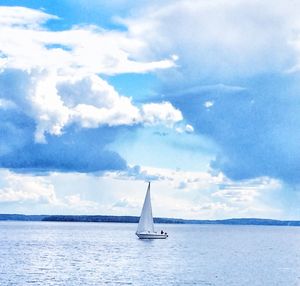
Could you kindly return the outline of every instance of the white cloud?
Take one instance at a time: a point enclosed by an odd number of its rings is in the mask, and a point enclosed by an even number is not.
[[[214,101],[207,101],[204,103],[204,107],[208,109],[212,107],[214,105]]]
[[[121,199],[114,203],[112,207],[114,209],[122,208],[129,209],[137,209],[141,207],[137,204],[136,200],[125,198],[121,198]]]
[[[21,94],[13,94],[14,100],[13,104],[20,108],[36,121],[35,141],[41,143],[45,143],[45,133],[60,136],[65,126],[75,123],[84,128],[95,128],[102,125],[114,126],[121,125],[147,124],[154,125],[159,124],[171,126],[182,119],[182,113],[167,102],[151,104],[146,104],[140,107],[134,105],[131,98],[119,95],[115,89],[105,81],[99,77],[99,74],[111,75],[121,73],[141,73],[173,67],[177,56],[171,55],[169,59],[157,61],[138,60],[140,52],[144,49],[145,44],[142,40],[131,37],[125,32],[109,31],[95,27],[75,27],[71,30],[59,31],[48,31],[41,24],[56,17],[40,11],[19,7],[1,7],[0,12],[0,51],[1,55],[0,68],[3,74],[6,70],[21,70],[26,75],[28,85],[24,86]],[[9,97],[1,99],[2,107],[7,106],[7,101],[11,95],[3,95]]]
[[[229,181],[224,183],[220,185],[220,189],[212,194],[212,197],[216,197],[221,200],[229,203],[233,205],[241,205],[239,206],[250,204],[255,204],[256,200],[259,200],[262,196],[266,195],[270,192],[278,190],[282,187],[280,181],[267,177],[261,177],[259,178],[251,179],[239,182]]]
[[[52,129],[44,130],[52,134],[59,135],[63,127],[74,122],[85,128],[95,128],[104,125],[113,126],[143,124],[155,125],[159,124],[171,127],[177,122],[183,119],[180,111],[174,108],[171,104],[167,102],[152,104],[145,104],[140,107],[135,106],[130,98],[118,94],[116,90],[105,81],[95,75],[78,79],[71,82],[67,79],[63,78],[59,79],[58,88],[52,91],[53,98],[53,102],[48,105],[42,102],[39,110],[44,114],[51,114],[47,119]],[[53,112],[47,107],[46,113],[43,106],[53,106]],[[48,95],[47,100],[50,96],[51,88],[47,87]],[[57,121],[53,125],[52,115]]]
[[[181,112],[173,107],[171,103],[167,102],[162,102],[164,103],[154,103],[144,104],[142,107],[142,117],[144,122],[151,125],[155,125],[160,124],[163,122],[168,126],[172,126],[175,123],[182,120],[183,118]]]
[[[243,188],[245,189],[238,189],[232,188],[230,189],[226,189],[220,190],[212,194],[212,196],[226,200],[232,203],[245,203],[252,202],[255,198],[259,196],[260,194],[259,190],[255,189],[256,188],[249,189]]]
[[[64,214],[70,212],[81,213],[79,212],[88,213],[97,211],[99,207],[98,203],[94,201],[83,199],[79,193],[67,194],[68,195],[57,194],[55,186],[50,175],[48,176],[36,176],[12,173],[6,170],[1,170],[0,175],[1,175],[0,202],[2,206],[11,204],[16,205],[22,205],[23,207],[22,212],[31,213],[35,211],[35,209],[40,209],[45,214],[44,210],[49,210],[55,214],[62,213]]]
[[[41,143],[45,143],[45,133],[58,136],[62,134],[64,127],[74,123],[83,128],[96,128],[104,125],[111,126],[144,124],[145,125],[155,125],[159,124],[171,127],[175,124],[183,119],[180,111],[167,102],[151,104],[145,104],[140,107],[135,105],[130,98],[118,94],[116,90],[105,81],[95,75],[80,77],[71,80],[69,76],[61,76],[47,71],[39,72],[35,70],[31,72],[22,72],[29,86],[22,87],[16,94],[4,93],[1,95],[8,97],[0,99],[0,108],[18,108],[35,120],[36,124],[35,141]]]
[[[35,88],[28,98],[28,99],[31,104],[31,112],[37,123],[35,138],[37,142],[45,142],[44,134],[46,132],[52,135],[60,135],[64,126],[68,123],[70,116],[70,110],[65,106],[58,93],[56,88],[57,76],[55,75],[48,74],[39,76],[35,85]]]
[[[6,26],[18,26],[30,28],[38,28],[40,24],[47,21],[48,20],[53,19],[57,19],[57,17],[56,16],[47,14],[41,11],[39,11],[23,7],[16,7],[18,6],[11,7],[5,6],[1,6],[0,9],[0,25],[1,27]]]
[[[89,200],[85,200],[81,198],[80,194],[72,194],[74,195],[69,195],[64,197],[61,203],[62,206],[66,208],[73,209],[77,212],[79,212],[83,211],[88,213],[97,210],[98,206],[98,203]]]
[[[185,127],[185,131],[188,133],[193,133],[194,131],[194,129],[192,125],[187,124]]]
[[[33,203],[50,204],[54,204],[58,201],[55,193],[54,188],[48,181],[43,178],[30,176],[31,175],[21,175],[8,172],[4,172],[2,179],[6,184],[0,190],[0,203]]]
[[[220,173],[217,177],[207,172],[191,172],[180,170],[163,169],[143,166],[136,172],[147,176],[138,175],[134,177],[131,171],[126,178],[126,173],[116,172],[107,172],[99,176],[72,173],[68,174],[52,173],[47,176],[39,177],[35,176],[15,174],[4,170],[0,171],[0,203],[9,212],[14,211],[17,206],[22,206],[21,211],[26,213],[85,214],[139,215],[141,210],[147,186],[145,181],[152,176],[151,195],[154,215],[161,217],[173,217],[197,219],[209,219],[239,217],[250,217],[283,218],[285,213],[284,207],[278,202],[274,205],[273,200],[278,196],[278,192],[282,191],[283,187],[279,181],[266,177],[238,182],[233,182]],[[11,205],[11,210],[7,207]]]
[[[142,40],[129,37],[126,32],[108,31],[94,26],[76,27],[70,30],[58,31],[50,31],[43,28],[42,23],[57,17],[39,11],[21,7],[1,7],[0,15],[1,17],[0,24],[0,48],[2,55],[7,58],[6,67],[29,70],[35,68],[57,70],[61,73],[98,73],[107,74],[130,73],[143,73],[159,69],[169,68],[175,65],[173,55],[168,59],[157,61],[143,61],[133,60],[140,51],[146,45]]]
[[[126,171],[122,171],[117,173],[117,178],[124,178],[124,180],[132,179],[135,180],[140,180],[149,182],[150,181],[154,181],[164,179],[161,174],[154,174],[151,172],[149,172],[145,169],[144,169],[137,165],[130,167],[128,167]],[[109,174],[111,173],[106,173]]]
[[[210,79],[214,82],[221,82],[227,79],[234,79],[244,76],[250,76],[267,72],[282,72],[299,62],[299,51],[294,43],[299,41],[300,22],[298,12],[300,7],[300,3],[293,1],[288,6],[284,0],[273,1],[271,6],[268,1],[219,0],[213,1],[204,1],[181,0],[149,5],[147,12],[136,13],[134,17],[121,20],[128,28],[131,36],[142,40],[148,43],[144,52],[145,56],[151,55],[156,56],[164,54],[175,53],[179,55],[179,60],[178,64],[182,70],[168,75],[167,81],[176,85],[179,80],[190,86],[193,81],[198,82],[202,79]]]
[[[145,173],[149,177],[153,176],[152,190],[153,203],[160,216],[183,217],[188,218],[209,219],[239,217],[275,217],[279,218],[283,211],[276,206],[270,207],[273,203],[272,195],[276,196],[282,189],[282,185],[280,181],[266,177],[262,177],[254,179],[235,182],[231,180],[221,173],[214,175],[208,172],[191,172],[187,171],[156,168],[143,166],[139,168],[139,173]],[[104,175],[110,178],[126,180],[126,173],[122,172],[109,172]],[[138,175],[134,178],[139,181],[145,181],[144,177]],[[142,201],[142,195],[134,192],[135,198],[141,197],[141,205]],[[127,179],[132,180],[132,172],[130,172]]]
[[[176,132],[180,134],[185,132],[186,133],[193,133],[194,131],[194,129],[192,125],[188,124],[184,125],[186,126],[182,126],[182,125],[178,127],[174,130],[176,130]]]
[[[197,207],[193,207],[191,210],[196,213],[200,213],[204,211],[215,212],[220,211],[224,213],[228,212],[229,211],[234,211],[237,209],[224,203],[218,202],[211,202],[209,203],[205,203]]]

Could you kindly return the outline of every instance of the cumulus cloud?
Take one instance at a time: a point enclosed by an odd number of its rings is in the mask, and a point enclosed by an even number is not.
[[[63,215],[67,212],[80,212],[89,213],[97,211],[100,205],[96,202],[82,198],[81,194],[74,192],[71,194],[66,194],[64,195],[57,193],[56,186],[52,181],[50,177],[40,176],[33,176],[29,174],[18,174],[10,172],[6,170],[0,170],[1,177],[0,182],[1,185],[0,190],[0,206],[9,210],[9,206],[13,206],[14,212],[16,208],[31,214],[36,209],[41,210],[46,215],[45,210],[56,213],[63,209]]]
[[[190,124],[187,124],[185,127],[185,131],[188,133],[193,133],[194,131],[193,125],[192,127]]]
[[[110,126],[144,124],[155,125],[160,124],[168,126],[172,126],[183,119],[180,111],[167,102],[144,104],[139,108],[133,104],[131,99],[124,96],[120,96],[112,86],[108,85],[108,83],[96,76],[90,76],[79,80],[70,84],[70,83],[63,82],[59,87],[60,94],[70,109],[71,121],[77,122],[83,127],[97,127],[105,124]],[[85,98],[81,99],[83,93],[86,93]]]
[[[117,178],[122,178],[122,177],[127,180],[128,179],[140,180],[147,181],[147,182],[159,180],[164,179],[163,175],[150,173],[148,171],[144,169],[140,166],[138,165],[134,165],[136,166],[128,166],[128,168],[126,170],[122,171],[117,174]]]
[[[2,170],[0,174],[0,201],[1,207],[9,212],[17,210],[27,213],[36,212],[41,213],[68,213],[75,214],[82,213],[91,214],[108,213],[118,215],[139,215],[147,187],[143,177],[135,177],[128,173],[126,184],[124,184],[125,172],[105,172],[98,176],[90,176],[86,174],[71,173],[67,174],[61,173],[52,173],[46,176],[33,176],[29,174],[18,174]],[[237,182],[231,180],[222,174],[214,176],[206,172],[190,172],[141,166],[140,171],[159,178],[152,182],[152,198],[154,214],[161,217],[176,217],[200,219],[209,219],[239,217],[271,217],[281,218],[284,211],[282,202],[272,203],[277,198],[283,187],[282,183],[267,177]],[[297,204],[295,204],[294,212],[297,212]],[[289,204],[287,211],[291,211]],[[72,186],[68,183],[72,181]]]
[[[148,177],[155,177],[152,181],[152,196],[153,204],[157,210],[162,214],[167,214],[176,217],[204,218],[245,217],[279,217],[282,213],[278,205],[274,205],[273,201],[284,188],[282,182],[268,177],[261,177],[249,180],[235,181],[220,173],[216,175],[206,172],[177,170],[158,168],[143,166],[133,168],[138,170],[138,174],[147,174]],[[127,172],[109,172],[105,173],[104,178],[113,178],[119,180],[130,179],[129,182],[134,178],[136,186],[140,180],[145,185],[140,187],[140,191],[133,192],[137,187],[132,186],[127,193],[128,197],[120,199],[116,204],[120,207],[127,207],[126,203],[132,199],[140,198],[142,204],[144,192],[141,190],[146,190],[145,177],[132,175],[132,169]]]
[[[188,124],[184,125],[186,126],[180,126],[175,129],[177,133],[185,133],[183,132],[188,133],[193,133],[194,131],[194,129],[192,125]]]
[[[65,207],[73,209],[77,211],[82,211],[82,210],[86,211],[91,212],[95,210],[98,206],[97,202],[92,201],[88,200],[85,200],[81,198],[80,194],[75,194],[71,195],[68,195],[63,198],[60,203],[62,205]]]
[[[55,204],[58,202],[53,185],[43,178],[22,175],[14,174],[6,171],[2,179],[6,184],[0,190],[0,203],[28,203],[51,204]]]
[[[139,209],[140,207],[136,202],[135,200],[131,200],[126,198],[121,198],[121,199],[114,203],[112,207],[118,209],[118,208],[133,209]]]
[[[183,118],[181,112],[177,109],[176,109],[168,102],[165,102],[161,103],[154,103],[144,104],[142,107],[142,117],[144,122],[148,124],[153,125],[161,124],[161,122],[164,122],[167,126],[171,126],[175,123],[182,120]]]
[[[154,104],[145,104],[140,108],[134,105],[130,98],[118,94],[116,90],[105,81],[95,75],[80,77],[81,78],[60,77],[55,74],[46,71],[41,73],[37,71],[27,72],[14,69],[10,69],[3,71],[0,75],[0,85],[2,88],[0,95],[2,98],[2,108],[18,108],[36,122],[35,141],[41,143],[46,143],[45,134],[60,136],[62,134],[65,127],[75,124],[83,128],[96,128],[103,125],[112,126],[146,124],[154,125],[159,124],[165,125],[170,127],[182,119],[181,112],[170,104],[166,102]],[[16,87],[11,87],[13,80]]]
[[[98,74],[142,73],[174,66],[174,55],[169,59],[158,61],[148,61],[134,60],[135,57],[144,46],[143,41],[129,37],[125,32],[108,31],[95,27],[75,27],[71,30],[59,31],[51,31],[44,28],[41,24],[56,17],[42,12],[20,7],[1,7],[1,23],[0,32],[1,70],[0,79],[7,89],[12,79],[7,77],[7,72],[15,80],[14,85],[20,85],[25,82],[19,94],[12,88],[8,89],[8,93],[2,92],[2,102],[13,99],[12,103],[19,107],[36,122],[35,141],[41,143],[46,143],[45,134],[60,136],[66,126],[75,123],[84,128],[96,128],[102,125],[111,126],[141,124],[147,123],[171,125],[182,119],[181,113],[169,103],[155,104],[159,112],[149,111],[150,107],[146,105],[142,107],[135,106],[130,98],[119,95],[115,89],[104,80],[100,78]],[[16,73],[22,73],[22,82],[19,82]]]
[[[156,103],[151,107],[148,103],[137,105],[130,98],[118,93],[101,75],[112,75],[122,73],[143,73],[173,67],[176,60],[175,56],[156,61],[142,59],[139,55],[145,44],[142,40],[131,37],[126,32],[105,30],[94,26],[76,26],[69,30],[51,31],[45,26],[48,19],[57,20],[57,17],[41,11],[20,7],[0,7],[0,104],[2,135],[0,142],[0,167],[14,170],[38,172],[58,171],[96,172],[106,170],[122,170],[126,168],[126,162],[116,153],[106,149],[106,145],[114,140],[122,126],[137,126],[161,124],[171,127],[182,119],[181,112],[168,102]]]

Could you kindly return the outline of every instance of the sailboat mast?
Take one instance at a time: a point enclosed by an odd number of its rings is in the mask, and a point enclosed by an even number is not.
[[[150,192],[150,180],[148,183],[147,193]],[[150,194],[149,193],[149,195],[150,195]]]

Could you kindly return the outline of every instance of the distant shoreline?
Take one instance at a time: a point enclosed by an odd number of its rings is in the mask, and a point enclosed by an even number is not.
[[[126,223],[138,223],[139,217],[135,216],[121,216],[99,215],[34,215],[12,214],[0,214],[0,221],[41,221],[64,222],[103,222]],[[300,226],[300,221],[288,220],[279,220],[256,218],[237,218],[218,220],[192,220],[188,219],[166,218],[154,218],[154,223],[177,224],[198,224],[221,225],[254,225],[287,226]]]

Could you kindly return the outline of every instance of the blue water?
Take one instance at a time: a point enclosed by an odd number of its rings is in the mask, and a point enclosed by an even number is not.
[[[139,285],[265,285],[286,285],[300,285],[300,227],[230,226],[186,225],[158,225],[159,229],[163,227],[170,235],[167,240],[140,241],[134,234],[137,225],[133,224],[38,222],[0,222],[0,285]]]

